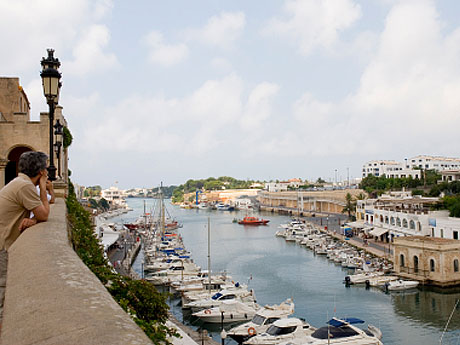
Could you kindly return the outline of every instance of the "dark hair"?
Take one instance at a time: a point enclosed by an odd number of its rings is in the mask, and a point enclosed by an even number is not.
[[[19,172],[23,173],[30,177],[34,177],[38,175],[40,171],[46,169],[47,165],[48,156],[43,152],[31,151],[22,153],[19,159]]]

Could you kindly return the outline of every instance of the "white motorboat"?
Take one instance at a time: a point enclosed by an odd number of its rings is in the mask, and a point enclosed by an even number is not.
[[[384,284],[385,289],[391,291],[401,291],[416,288],[419,284],[419,282],[417,281],[403,280],[399,279],[397,280],[389,281]]]
[[[256,303],[253,290],[249,291],[243,288],[239,289],[223,290],[214,294],[211,298],[193,301],[182,306],[183,309],[191,308],[193,313],[203,309],[210,309],[214,307],[220,306],[224,301],[231,300],[238,300],[245,303]]]
[[[258,335],[254,336],[245,342],[243,344],[264,345],[271,345],[278,344],[282,342],[290,342],[295,339],[305,339],[306,336],[312,334],[316,329],[306,322],[298,318],[284,318],[274,322],[265,332]]]
[[[296,339],[288,343],[295,345],[349,345],[351,344],[356,345],[384,345],[380,340],[382,335],[379,329],[374,326],[369,325],[367,330],[363,330],[353,325],[359,323],[364,323],[364,321],[359,319],[353,318],[341,319],[333,318],[328,322],[328,326],[321,327],[312,333],[312,334],[301,339]],[[287,341],[281,344],[287,345]]]
[[[256,313],[256,311],[260,307],[255,303],[251,303],[247,304],[237,300],[226,300],[221,303],[220,306],[202,310],[201,310],[192,314],[196,317],[207,323],[230,323],[251,320]]]
[[[278,305],[267,305],[259,309],[254,316],[251,321],[235,327],[231,329],[227,332],[227,336],[229,336],[239,343],[241,343],[254,336],[265,332],[272,323],[282,318],[286,318],[294,312],[294,302],[290,299],[289,299]]]
[[[363,273],[358,273],[351,275],[349,275],[345,276],[344,283],[349,285],[350,284],[363,284],[368,280],[381,276],[383,276],[383,272],[365,272]]]

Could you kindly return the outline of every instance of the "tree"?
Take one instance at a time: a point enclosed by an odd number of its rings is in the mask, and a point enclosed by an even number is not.
[[[316,182],[318,184],[323,184],[327,182],[324,180],[320,177],[319,177]]]
[[[110,208],[110,206],[108,202],[105,198],[101,198],[99,201],[98,206],[104,210],[105,211],[109,210]]]
[[[356,209],[356,202],[350,193],[347,193],[345,198],[346,204],[342,211],[342,213],[347,213],[348,215],[348,220],[351,220],[352,218],[352,213],[354,213]]]

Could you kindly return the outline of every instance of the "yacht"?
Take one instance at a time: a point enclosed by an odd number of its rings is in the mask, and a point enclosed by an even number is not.
[[[230,300],[238,300],[245,303],[255,303],[255,299],[253,290],[249,291],[245,289],[233,289],[231,290],[223,290],[214,294],[211,298],[201,299],[203,300],[198,300],[187,303],[182,306],[183,309],[191,308],[193,313],[204,309],[208,309],[219,306],[225,301]]]
[[[260,307],[254,302],[248,304],[234,299],[223,301],[219,306],[208,309],[201,310],[192,314],[194,316],[200,319],[204,322],[211,323],[230,323],[251,320],[256,313],[256,311]]]
[[[302,339],[296,339],[288,343],[295,345],[375,345],[384,345],[380,340],[382,335],[379,329],[375,326],[369,325],[367,330],[362,330],[354,325],[365,321],[354,318],[350,318],[342,319],[334,318],[329,321],[327,326],[322,327],[314,331],[311,335],[307,336]],[[282,344],[287,345],[287,341]]]
[[[290,298],[278,305],[266,305],[258,310],[251,321],[230,329],[226,334],[239,343],[243,342],[254,336],[265,332],[272,323],[280,319],[286,318],[294,312],[294,302]]]
[[[316,329],[306,322],[298,318],[284,318],[274,322],[265,332],[255,336],[244,342],[244,344],[261,345],[271,345],[278,344],[282,342],[290,342],[296,339],[305,339],[306,336],[312,334]]]

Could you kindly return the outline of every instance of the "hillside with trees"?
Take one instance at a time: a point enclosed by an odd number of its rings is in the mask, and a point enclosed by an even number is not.
[[[192,180],[194,179],[189,179],[186,183],[181,185],[176,188],[172,194],[172,202],[182,202],[184,198],[184,193],[191,193],[197,190],[203,190],[209,191],[213,190],[234,189],[248,189],[253,184],[259,181],[247,180],[239,180],[232,177],[224,176],[216,178],[212,177],[205,179]]]

